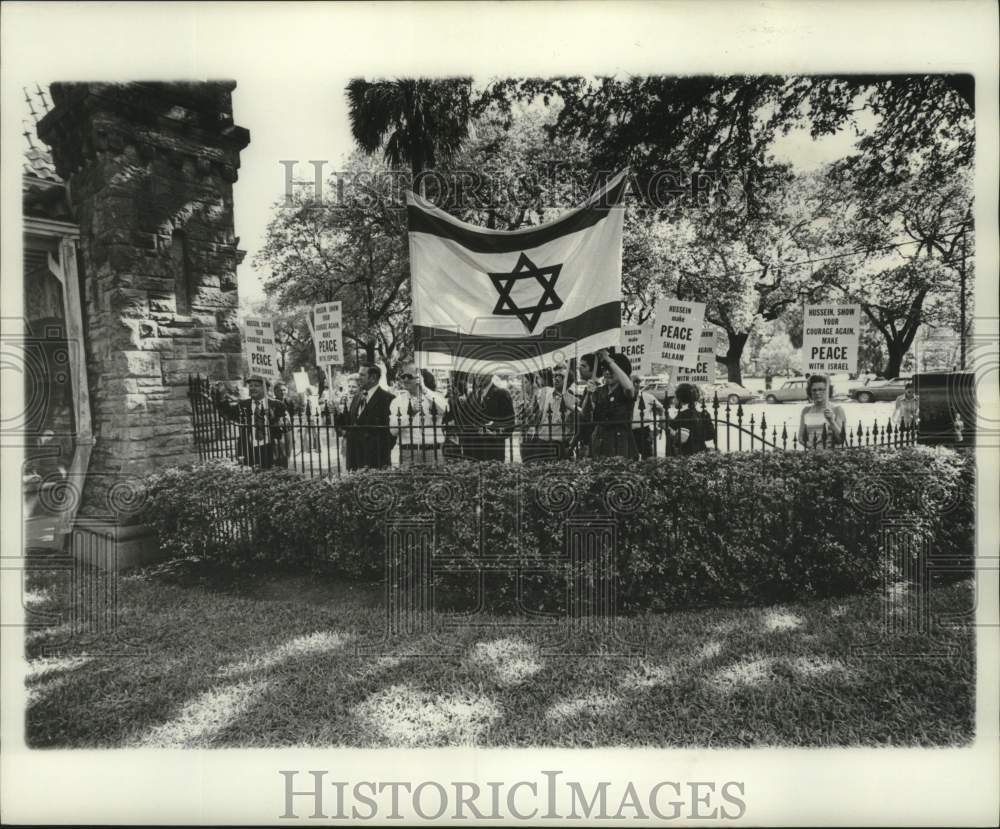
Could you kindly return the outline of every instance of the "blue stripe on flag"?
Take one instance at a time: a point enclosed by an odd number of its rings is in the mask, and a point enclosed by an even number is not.
[[[491,348],[503,352],[503,356],[518,359],[526,359],[566,348],[567,342],[574,342],[604,331],[621,328],[621,310],[619,301],[612,301],[592,308],[575,317],[547,327],[538,334],[512,336],[469,334],[433,327],[418,325],[413,326],[415,350],[470,355]]]
[[[582,207],[561,218],[534,229],[503,232],[486,232],[473,229],[463,223],[455,223],[413,204],[407,206],[408,228],[410,233],[425,233],[451,240],[474,252],[485,253],[509,253],[529,250],[561,237],[592,227],[607,216],[611,208],[618,204],[628,183],[628,178],[623,176],[621,180],[598,198],[595,204]]]

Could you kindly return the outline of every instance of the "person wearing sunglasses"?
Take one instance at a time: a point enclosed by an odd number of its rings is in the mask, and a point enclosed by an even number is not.
[[[443,447],[446,436],[444,421],[448,408],[447,399],[431,387],[435,385],[433,375],[427,372],[427,381],[413,361],[405,361],[398,376],[400,388],[390,407],[390,425],[397,436],[400,449],[400,465],[406,467],[433,464],[443,459]]]

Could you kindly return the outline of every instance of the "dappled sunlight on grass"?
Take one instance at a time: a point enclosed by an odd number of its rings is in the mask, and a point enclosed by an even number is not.
[[[643,659],[636,666],[624,673],[619,681],[619,688],[624,691],[640,691],[659,686],[670,685],[678,679],[679,673],[678,667],[673,665],[652,664]]]
[[[37,605],[50,603],[55,599],[51,590],[46,588],[33,589],[29,588],[25,588],[23,592],[23,604],[26,609],[33,609]]]
[[[612,636],[571,625],[530,625],[516,617],[485,614],[386,639],[384,596],[369,585],[352,590],[334,579],[272,578],[234,588],[178,585],[151,577],[121,581],[119,629],[136,650],[132,656],[109,658],[74,645],[68,625],[26,631],[28,681],[27,741],[34,748],[119,748],[124,746],[265,747],[294,746],[529,746],[955,745],[974,737],[974,630],[969,627],[935,629],[933,636],[954,654],[944,659],[855,658],[854,646],[868,642],[889,653],[914,653],[928,637],[885,626],[886,596],[881,592],[763,607],[695,608],[623,618]],[[972,587],[954,584],[930,591],[928,609],[938,616],[968,611]],[[66,598],[56,591],[44,609],[70,619]],[[621,638],[642,644],[638,651],[622,649]]]
[[[790,661],[791,668],[797,673],[805,677],[833,676],[846,678],[849,674],[848,670],[840,660],[815,657],[798,657]]]
[[[551,705],[546,711],[545,715],[546,719],[559,723],[579,718],[586,719],[614,714],[622,708],[624,701],[618,696],[613,694],[593,692],[584,696],[562,700]]]
[[[70,656],[68,657],[54,657],[31,660],[27,665],[26,680],[28,704],[34,704],[68,684],[72,677],[72,673],[91,662],[91,657],[85,656]]]
[[[723,638],[739,629],[739,624],[734,620],[723,620],[709,625],[705,632],[716,637]]]
[[[203,746],[210,743],[212,737],[227,727],[251,706],[254,700],[266,687],[266,683],[259,680],[249,680],[238,684],[209,689],[184,706],[176,717],[147,731],[133,742],[133,746],[152,747],[170,747],[174,748]]]
[[[474,666],[488,670],[499,685],[518,685],[540,671],[542,667],[538,646],[518,639],[503,638],[485,642],[476,643],[469,657],[469,662]]]
[[[86,656],[66,656],[64,657],[56,657],[40,658],[32,660],[28,663],[26,678],[29,683],[44,680],[51,677],[55,674],[59,674],[77,669],[90,662],[92,657]]]
[[[352,637],[340,633],[328,631],[320,631],[310,634],[301,635],[283,643],[268,651],[254,653],[236,663],[225,666],[217,672],[220,677],[234,677],[258,671],[265,671],[281,665],[292,658],[328,653],[342,649]]]
[[[388,670],[390,670],[398,666],[402,663],[402,659],[397,656],[383,656],[363,662],[361,666],[356,670],[353,676],[354,679],[361,680],[376,676]]]
[[[433,695],[415,690],[405,685],[397,684],[374,694],[355,707],[354,716],[365,726],[373,744],[387,744],[397,746],[453,745],[469,745],[477,743],[484,731],[500,718],[501,710],[490,698],[472,693],[441,694]]]
[[[59,624],[37,629],[28,629],[25,638],[26,645],[30,647],[43,642],[50,647],[58,647],[58,643],[69,642],[74,631],[74,625],[70,620]]]
[[[772,667],[775,662],[774,657],[758,657],[742,659],[715,672],[708,677],[708,683],[717,690],[723,693],[730,693],[742,687],[758,686],[773,678]]]
[[[713,639],[703,644],[690,659],[691,662],[696,663],[708,661],[717,657],[722,651],[722,642]]]
[[[786,611],[780,608],[774,608],[765,612],[763,618],[763,625],[765,630],[772,632],[791,630],[801,627],[803,623],[803,619],[797,615]]]

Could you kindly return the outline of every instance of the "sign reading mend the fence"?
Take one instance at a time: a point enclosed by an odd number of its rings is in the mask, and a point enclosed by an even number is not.
[[[629,359],[633,373],[644,375],[648,373],[650,361],[650,346],[649,325],[641,326],[622,326],[619,351]]]
[[[278,355],[274,337],[274,331],[272,321],[258,318],[245,318],[244,325],[243,348],[248,367],[249,376],[259,375],[270,381],[275,381],[281,378],[278,366]]]
[[[853,373],[857,371],[859,334],[861,308],[859,304],[837,305],[808,305],[804,307],[803,328],[803,354],[807,372],[842,372]]]
[[[655,313],[655,324],[651,339],[651,374],[662,374],[677,368],[696,369],[699,361],[699,348],[706,307],[704,303],[682,301],[669,298],[661,298],[657,303]]]
[[[342,329],[342,305],[340,301],[314,305],[313,311],[315,320],[313,327],[313,335],[317,365],[323,367],[344,365]]]
[[[675,377],[677,383],[715,384],[716,380],[716,348],[715,329],[705,325],[701,333],[698,350],[698,360],[694,369],[678,368]]]

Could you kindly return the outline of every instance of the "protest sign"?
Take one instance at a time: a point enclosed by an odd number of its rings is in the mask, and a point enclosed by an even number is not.
[[[344,365],[342,329],[342,305],[340,301],[314,305],[313,312],[315,319],[311,327],[313,336],[317,365],[323,367]]]
[[[803,324],[803,356],[807,372],[842,372],[853,373],[857,371],[861,308],[859,304],[834,304],[812,305],[807,304],[804,309]]]
[[[306,394],[310,388],[309,374],[304,370],[299,370],[293,374],[293,378],[297,394]]]
[[[707,325],[702,329],[698,350],[698,360],[694,369],[678,368],[674,376],[677,383],[715,384],[716,380],[716,348],[715,329]]]
[[[699,361],[699,347],[704,323],[705,303],[682,301],[670,298],[662,298],[656,303],[655,322],[651,338],[650,374],[664,374],[678,368],[696,369]]]
[[[630,360],[633,372],[642,375],[647,375],[649,368],[650,344],[650,325],[642,325],[638,326],[623,326],[621,332],[619,352],[623,354]]]
[[[244,322],[243,349],[248,368],[249,377],[260,376],[272,382],[280,379],[280,373],[278,367],[278,353],[275,344],[273,324],[271,320],[256,318],[246,318]]]

